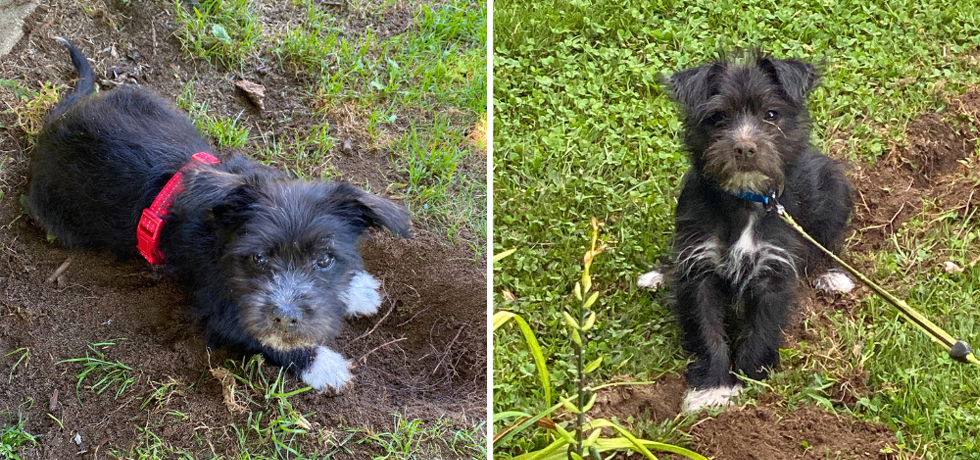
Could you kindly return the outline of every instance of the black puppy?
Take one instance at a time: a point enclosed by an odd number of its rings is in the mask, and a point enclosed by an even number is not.
[[[812,64],[757,55],[745,62],[721,61],[675,73],[669,80],[670,93],[684,112],[684,141],[693,165],[684,177],[676,211],[675,255],[672,291],[685,349],[694,356],[686,374],[691,388],[685,396],[683,409],[690,412],[706,406],[725,405],[741,388],[732,372],[763,380],[777,364],[781,330],[795,301],[798,277],[829,265],[820,251],[802,239],[766,206],[770,193],[820,243],[837,251],[852,205],[850,187],[839,164],[809,148],[810,122],[804,100],[819,78]],[[830,270],[815,282],[820,289],[848,291],[854,284],[840,270]],[[655,271],[641,276],[640,286],[652,286],[662,275]]]
[[[220,162],[208,153],[211,149],[187,117],[146,89],[129,86],[94,94],[94,74],[84,55],[61,38],[80,77],[75,88],[49,115],[33,152],[29,201],[32,215],[65,247],[107,248],[124,257],[143,256],[175,273],[190,299],[192,316],[205,330],[209,345],[227,347],[246,354],[261,353],[273,362],[299,374],[303,381],[319,390],[340,390],[351,378],[346,359],[324,345],[337,333],[344,315],[374,314],[380,304],[377,281],[364,271],[356,243],[370,227],[383,227],[402,237],[410,237],[410,215],[398,205],[345,184],[303,182],[238,155]]]

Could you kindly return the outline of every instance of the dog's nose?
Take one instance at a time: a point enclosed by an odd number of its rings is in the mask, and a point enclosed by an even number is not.
[[[275,307],[272,313],[272,319],[276,326],[284,328],[293,329],[297,327],[302,317],[302,313],[301,309],[294,305],[290,304],[282,304]]]
[[[751,157],[755,156],[756,150],[756,143],[749,141],[737,141],[734,147],[735,153],[740,156]]]

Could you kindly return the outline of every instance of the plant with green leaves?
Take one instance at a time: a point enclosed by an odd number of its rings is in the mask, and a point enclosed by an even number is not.
[[[115,345],[117,341],[127,339],[121,338],[118,339],[111,339],[101,343],[89,344],[88,347],[92,354],[87,351],[85,358],[76,358],[60,361],[56,364],[69,363],[80,363],[82,370],[77,376],[76,396],[82,384],[89,376],[99,379],[94,383],[87,387],[99,395],[111,388],[116,388],[114,399],[119,397],[137,381],[131,374],[134,369],[118,361],[109,361],[102,350]]]
[[[515,418],[516,422],[504,428],[494,436],[494,447],[504,446],[513,437],[534,425],[547,427],[555,436],[545,447],[513,457],[514,460],[583,460],[588,457],[593,460],[600,460],[603,452],[630,450],[640,453],[649,459],[658,459],[650,450],[669,452],[696,460],[708,460],[703,456],[679,446],[639,438],[618,423],[602,418],[587,420],[587,413],[595,404],[599,390],[613,386],[645,384],[649,382],[621,382],[592,386],[589,375],[599,369],[605,357],[600,356],[586,363],[585,352],[590,339],[589,332],[596,326],[597,314],[591,309],[598,298],[598,292],[593,292],[591,269],[594,259],[607,247],[603,244],[597,247],[600,224],[594,216],[591,221],[592,232],[590,249],[584,255],[581,279],[574,286],[575,306],[563,311],[564,323],[573,345],[576,393],[570,398],[560,398],[559,402],[552,404],[552,392],[550,376],[541,347],[529,324],[520,315],[507,311],[495,312],[493,319],[493,331],[497,330],[511,320],[517,323],[534,358],[547,409],[534,415],[521,411],[510,411],[494,414],[494,422]],[[556,422],[548,417],[561,407],[574,416],[567,422]],[[512,254],[515,250],[509,250],[494,257],[495,263]],[[617,437],[603,437],[604,430],[616,433]]]

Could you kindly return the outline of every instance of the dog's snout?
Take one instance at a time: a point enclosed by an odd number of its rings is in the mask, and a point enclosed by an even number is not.
[[[754,142],[746,140],[735,141],[734,148],[735,153],[739,156],[752,157],[756,154],[757,148],[756,144]]]
[[[291,304],[282,304],[275,307],[272,313],[272,320],[278,327],[293,329],[297,327],[302,319],[303,314],[301,309],[295,305]]]

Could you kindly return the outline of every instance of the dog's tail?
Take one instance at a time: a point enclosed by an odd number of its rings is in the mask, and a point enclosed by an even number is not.
[[[67,48],[73,65],[78,74],[78,79],[74,88],[71,92],[64,96],[58,105],[49,115],[49,119],[54,119],[61,115],[65,109],[83,97],[92,94],[95,88],[95,77],[94,72],[87,58],[75,47],[66,39],[59,37],[53,37]]]

